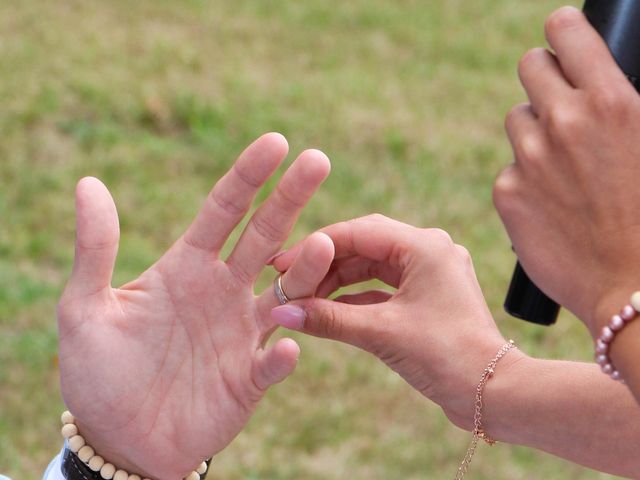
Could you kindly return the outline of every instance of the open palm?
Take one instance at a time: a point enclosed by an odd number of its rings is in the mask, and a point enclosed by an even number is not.
[[[110,285],[119,237],[117,213],[109,192],[97,179],[85,178],[78,184],[76,257],[73,273],[58,307],[62,390],[65,401],[76,418],[81,433],[102,457],[124,469],[156,479],[180,479],[200,463],[226,446],[244,426],[268,387],[286,378],[294,369],[300,350],[293,340],[283,339],[267,350],[264,346],[274,327],[268,312],[278,303],[271,289],[256,297],[253,290],[255,280],[270,258],[282,246],[300,211],[330,171],[327,156],[315,150],[304,151],[284,174],[274,192],[254,214],[227,260],[218,255],[228,236],[246,214],[258,190],[282,162],[287,152],[287,143],[279,134],[266,134],[244,151],[230,171],[216,184],[194,222],[159,261],[137,279],[115,290]],[[297,296],[312,295],[329,267],[333,253],[331,241],[317,237],[296,269],[292,268],[288,281]]]

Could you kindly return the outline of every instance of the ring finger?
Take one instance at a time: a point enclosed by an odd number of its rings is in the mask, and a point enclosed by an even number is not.
[[[328,273],[334,257],[334,244],[326,234],[318,232],[309,236],[303,243],[299,254],[286,272],[282,273],[281,283],[282,293],[290,300],[314,296],[319,285]],[[266,329],[271,329],[273,325],[269,313],[271,309],[280,303],[275,291],[275,286],[271,286],[260,296],[258,303],[260,311],[267,314],[260,317],[267,319]]]

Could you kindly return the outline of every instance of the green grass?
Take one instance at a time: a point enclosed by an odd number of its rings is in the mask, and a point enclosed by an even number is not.
[[[38,478],[60,446],[57,419],[62,406],[57,382],[55,304],[71,266],[74,234],[73,193],[76,179],[89,174],[105,180],[119,205],[123,236],[115,283],[131,279],[153,262],[186,227],[209,188],[246,144],[263,132],[277,130],[288,136],[293,154],[309,146],[323,149],[333,160],[333,174],[302,217],[293,239],[328,223],[376,211],[417,225],[443,227],[472,251],[482,286],[501,329],[531,355],[558,358],[589,359],[591,346],[585,331],[567,315],[553,330],[532,327],[508,318],[500,308],[515,259],[491,203],[491,184],[499,169],[512,159],[501,120],[511,105],[524,99],[515,76],[517,60],[527,48],[543,44],[542,27],[545,16],[562,2],[494,0],[423,2],[408,0],[292,1],[81,1],[51,2],[26,0],[0,5],[0,360],[0,470],[16,479]],[[214,479],[418,479],[451,477],[466,447],[469,435],[451,426],[441,413],[373,358],[342,345],[298,336],[303,352],[298,371],[289,381],[270,392],[244,433],[216,459]],[[585,479],[610,478],[528,449],[502,445],[480,449],[472,468],[472,479]]]

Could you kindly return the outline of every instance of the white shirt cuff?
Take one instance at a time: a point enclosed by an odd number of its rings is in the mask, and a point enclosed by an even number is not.
[[[62,473],[61,467],[62,451],[51,461],[45,472],[42,480],[66,480]]]

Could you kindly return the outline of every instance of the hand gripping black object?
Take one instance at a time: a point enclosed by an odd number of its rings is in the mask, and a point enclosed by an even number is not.
[[[583,10],[588,20],[605,40],[618,64],[637,90],[640,92],[640,0],[586,0]],[[559,312],[560,306],[542,292],[529,278],[524,270],[518,262],[516,266],[504,304],[505,310],[513,316],[524,320],[543,325],[551,325],[555,323]]]

